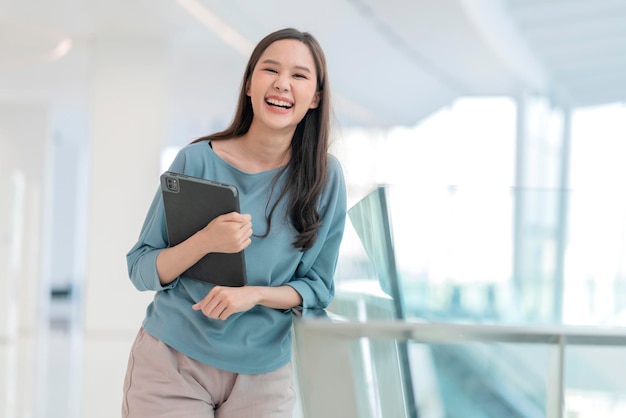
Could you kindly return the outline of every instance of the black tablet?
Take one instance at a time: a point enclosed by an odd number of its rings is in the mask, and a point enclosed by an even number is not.
[[[185,240],[204,227],[217,216],[234,211],[239,212],[239,199],[237,187],[231,185],[171,172],[166,172],[161,175],[161,188],[164,205],[169,245],[174,246]],[[209,253],[186,271],[181,276],[218,285],[229,286],[244,286],[246,282],[245,260],[243,251],[236,253]]]

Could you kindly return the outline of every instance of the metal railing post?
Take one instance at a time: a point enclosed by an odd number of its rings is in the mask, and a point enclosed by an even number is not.
[[[566,335],[559,335],[553,348],[551,347],[550,369],[547,377],[546,418],[563,418],[564,397],[564,360],[566,340]]]

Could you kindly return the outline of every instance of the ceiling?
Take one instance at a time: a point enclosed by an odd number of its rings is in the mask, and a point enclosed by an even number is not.
[[[43,102],[55,107],[80,107],[89,102],[94,64],[94,51],[102,40],[117,43],[121,49],[149,43],[165,51],[166,83],[168,87],[168,107],[175,124],[222,124],[231,119],[242,72],[250,48],[268,32],[288,25],[314,33],[326,51],[337,117],[342,125],[377,126],[412,125],[460,96],[515,95],[528,90],[549,96],[557,104],[565,106],[586,106],[626,100],[626,0],[357,0],[321,0],[315,1],[253,0],[0,0],[0,102]]]
[[[545,69],[548,77],[550,90],[572,106],[586,106],[626,100],[626,0],[504,0],[505,7],[515,23],[521,35]]]

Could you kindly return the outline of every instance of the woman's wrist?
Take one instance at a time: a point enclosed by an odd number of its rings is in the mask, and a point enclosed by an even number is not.
[[[255,292],[258,305],[279,309],[289,309],[302,304],[302,298],[298,292],[291,286],[284,285],[276,287],[268,286],[261,286],[257,287],[257,292]]]

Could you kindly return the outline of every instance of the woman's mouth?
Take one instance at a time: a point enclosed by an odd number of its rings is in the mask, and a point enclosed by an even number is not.
[[[265,100],[267,104],[272,106],[284,109],[289,109],[293,107],[293,103],[292,103],[282,100],[270,98],[268,98]]]

